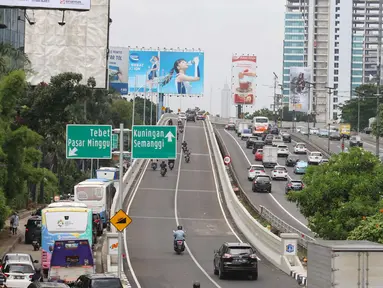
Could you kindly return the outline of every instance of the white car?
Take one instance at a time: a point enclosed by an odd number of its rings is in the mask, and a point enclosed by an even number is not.
[[[27,288],[31,284],[32,278],[35,273],[35,269],[33,264],[29,261],[10,260],[6,262],[3,272],[7,277],[6,284],[8,287],[21,288]]]
[[[248,170],[248,180],[250,181],[254,180],[257,176],[262,175],[266,175],[265,171],[265,167],[262,165],[256,165],[254,164],[250,166]]]
[[[278,145],[277,149],[278,147],[277,153],[278,157],[288,157],[289,153],[289,150],[287,145]]]
[[[277,136],[276,134],[273,138],[272,142],[272,146],[276,147],[280,145],[283,145],[284,143],[282,136]]]
[[[322,159],[321,161],[320,159],[319,165],[322,165],[329,162],[329,160],[327,159]]]
[[[323,158],[323,157],[322,153],[315,151],[313,152],[311,152],[308,156],[308,162],[309,166],[311,164],[319,164]]]
[[[252,130],[250,129],[243,129],[241,135],[241,140],[246,140],[250,138],[251,136],[252,138]]]
[[[310,128],[310,135],[317,135],[319,133],[319,129],[315,128]]]
[[[304,143],[296,143],[296,145],[294,147],[294,153],[297,154],[305,154],[307,153],[307,149]]]
[[[278,179],[282,179],[287,180],[288,178],[288,172],[285,166],[281,166],[277,165],[279,166],[275,166],[271,173],[271,178],[274,180]]]
[[[186,120],[186,113],[184,112],[180,112],[178,116],[178,119],[182,120]]]

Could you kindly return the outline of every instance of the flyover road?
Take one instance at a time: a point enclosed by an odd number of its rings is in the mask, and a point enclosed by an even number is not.
[[[311,231],[307,226],[308,222],[305,218],[299,211],[296,204],[288,201],[285,194],[286,181],[277,180],[273,180],[272,185],[272,193],[260,193],[252,192],[252,182],[247,179],[247,175],[248,169],[251,164],[263,164],[254,160],[254,154],[252,154],[252,149],[246,149],[246,142],[235,135],[234,131],[228,131],[222,128],[218,128],[218,131],[222,138],[230,154],[234,168],[237,174],[242,189],[247,194],[253,205],[258,206],[260,205],[265,207],[271,211],[276,216],[295,228],[309,236],[314,237],[313,233]],[[287,167],[289,178],[295,180],[301,179],[301,176],[293,173],[293,167]],[[278,157],[278,164],[284,166],[285,165],[286,158]],[[293,150],[294,142],[290,143],[285,143],[289,148],[290,154]],[[301,155],[299,159],[307,161],[307,155]],[[270,175],[271,169],[266,169],[266,172]]]
[[[126,240],[131,271],[138,283],[137,287],[159,288],[164,287],[186,288],[192,286],[193,281],[199,281],[202,288],[209,287],[223,288],[236,287],[298,287],[297,281],[277,269],[261,257],[259,264],[259,277],[257,281],[252,281],[242,277],[226,280],[220,280],[213,273],[213,258],[214,250],[219,248],[223,242],[240,242],[238,236],[231,226],[230,221],[222,208],[212,165],[209,147],[206,137],[206,130],[204,122],[191,123],[187,122],[183,134],[178,143],[185,139],[192,154],[190,163],[185,163],[181,153],[176,161],[174,171],[168,171],[165,177],[161,177],[159,170],[153,171],[148,167],[140,180],[131,200],[128,204],[127,211],[133,221],[126,231]],[[187,236],[186,240],[187,248],[182,255],[176,255],[173,249],[173,239],[172,231],[176,228],[178,223],[184,226]]]

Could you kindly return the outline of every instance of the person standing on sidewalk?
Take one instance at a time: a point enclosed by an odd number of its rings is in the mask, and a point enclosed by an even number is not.
[[[14,212],[14,214],[11,219],[12,233],[14,235],[18,234],[17,233],[17,229],[19,225],[19,217],[17,213],[18,212]]]

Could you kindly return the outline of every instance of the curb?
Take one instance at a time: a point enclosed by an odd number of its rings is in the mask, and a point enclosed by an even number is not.
[[[297,272],[293,271],[291,271],[290,274],[290,276],[296,280],[297,280],[298,284],[301,286],[307,286],[307,277]]]

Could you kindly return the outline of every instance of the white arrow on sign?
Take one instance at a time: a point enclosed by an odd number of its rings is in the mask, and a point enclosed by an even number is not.
[[[168,139],[168,142],[172,142],[172,139],[176,137],[170,132],[172,131],[169,131],[166,135],[165,137]]]
[[[68,156],[73,156],[71,157],[76,156],[77,156],[77,152],[78,150],[75,146],[72,150],[70,147],[69,151]]]

